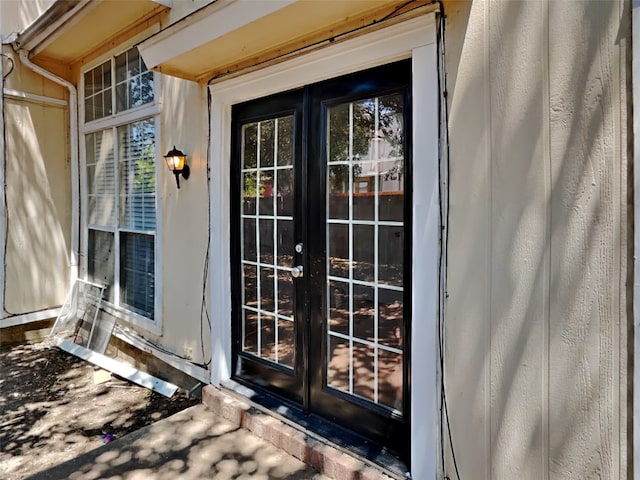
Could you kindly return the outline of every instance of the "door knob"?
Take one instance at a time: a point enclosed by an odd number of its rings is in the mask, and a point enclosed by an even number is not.
[[[296,278],[300,278],[303,277],[303,266],[301,265],[295,266],[297,267],[292,268],[291,273],[292,277]]]

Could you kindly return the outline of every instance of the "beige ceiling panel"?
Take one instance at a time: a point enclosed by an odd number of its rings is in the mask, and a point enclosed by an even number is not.
[[[428,1],[418,1],[409,3],[404,0],[336,0],[330,1],[300,0],[212,40],[201,42],[195,34],[191,40],[194,47],[173,57],[169,54],[158,63],[155,69],[164,73],[194,80],[203,81],[216,76],[261,64],[312,46],[337,36],[369,26],[374,26],[388,17],[413,11],[429,3]],[[172,40],[171,32],[174,27],[182,39],[189,30],[189,26],[175,24],[148,41],[157,51],[167,41],[166,53],[170,50],[168,46]],[[144,58],[146,41],[142,43],[141,50]],[[211,17],[216,14],[212,10]]]
[[[150,0],[105,0],[88,9],[86,13],[80,12],[79,16],[73,19],[67,27],[61,29],[36,51],[37,58],[57,61],[67,63],[72,63],[85,56],[95,49],[104,46],[105,42],[116,39],[119,34],[165,10],[165,6]]]

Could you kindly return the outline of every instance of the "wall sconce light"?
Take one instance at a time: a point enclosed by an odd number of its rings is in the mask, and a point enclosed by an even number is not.
[[[188,179],[190,174],[190,170],[189,166],[185,163],[186,155],[181,151],[177,149],[174,144],[173,149],[168,152],[164,157],[167,163],[168,167],[174,174],[176,178],[177,188],[180,189],[179,177],[181,173],[183,177],[186,181]]]

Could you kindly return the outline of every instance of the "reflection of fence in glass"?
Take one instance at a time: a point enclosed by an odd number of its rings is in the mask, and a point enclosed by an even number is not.
[[[331,106],[328,111],[327,172],[327,294],[328,314],[327,329],[328,355],[326,369],[328,386],[368,400],[401,414],[403,399],[404,312],[404,194],[405,188],[403,130],[404,97],[400,93]]]

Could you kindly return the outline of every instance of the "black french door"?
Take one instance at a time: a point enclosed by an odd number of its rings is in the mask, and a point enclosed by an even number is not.
[[[402,61],[235,106],[232,112],[232,267],[234,379],[299,406],[308,414],[316,415],[359,434],[407,459],[409,443],[409,378],[410,272],[403,267],[410,264],[411,223],[410,140],[410,61]]]

